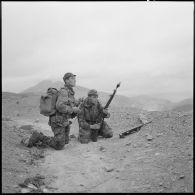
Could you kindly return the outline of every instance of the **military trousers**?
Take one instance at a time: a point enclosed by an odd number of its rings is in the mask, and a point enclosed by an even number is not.
[[[63,117],[61,116],[52,116],[49,120],[48,124],[50,125],[52,130],[54,134],[54,136],[46,136],[42,134],[42,137],[40,134],[40,140],[44,146],[45,145],[46,145],[51,147],[57,150],[59,150],[63,149],[64,145],[69,143],[70,124],[71,123],[67,120],[63,120]]]
[[[89,141],[96,141],[96,139],[94,139],[93,134],[94,134],[94,130],[93,129],[85,129],[81,127],[79,127],[79,141],[82,143],[89,143]],[[101,136],[105,138],[111,138],[113,136],[113,132],[111,128],[112,127],[108,127],[110,126],[104,121],[101,129],[97,130],[95,130],[97,132],[97,136]]]

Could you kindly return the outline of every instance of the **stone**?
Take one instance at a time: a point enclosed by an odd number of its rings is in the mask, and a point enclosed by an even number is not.
[[[135,144],[133,144],[133,148],[136,148],[138,146]]]
[[[45,193],[48,193],[49,192],[48,189],[44,188],[42,191]]]
[[[145,148],[147,148],[151,145],[149,144],[147,144],[146,143]]]
[[[159,133],[155,136],[159,137],[163,135],[163,133]]]
[[[36,174],[36,178],[41,179],[45,179],[45,176],[44,176],[40,174]]]
[[[185,176],[186,175],[181,175],[180,174],[179,179],[183,179]]]
[[[28,188],[37,190],[38,188],[32,184],[30,182],[27,186]]]
[[[104,167],[104,170],[107,172],[111,172],[115,169],[112,167]]]
[[[105,151],[106,151],[104,147],[102,146],[100,146],[99,150],[104,152]]]
[[[154,138],[150,135],[147,135],[146,139],[149,141],[150,141]]]
[[[31,192],[31,189],[27,188],[22,188],[21,191],[21,193],[27,193]]]
[[[38,123],[39,123],[39,119],[37,119],[33,122]]]
[[[161,182],[160,181],[159,186],[163,186],[163,183]]]
[[[124,145],[129,146],[131,145],[131,143],[127,143]]]
[[[31,125],[23,125],[19,128],[21,129],[28,130],[33,130],[33,126]]]

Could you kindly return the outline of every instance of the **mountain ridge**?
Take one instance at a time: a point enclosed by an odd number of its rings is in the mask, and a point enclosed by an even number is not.
[[[177,109],[177,107],[183,106],[183,107],[188,110],[189,105],[185,108],[186,100],[188,105],[189,101],[193,98],[188,98],[178,102],[174,103],[173,102],[166,99],[157,98],[147,95],[139,95],[131,97],[129,97],[122,95],[116,94],[116,95],[112,102],[112,106],[118,107],[119,106],[124,107],[128,107],[145,110],[150,111],[161,111],[166,110]],[[46,93],[46,92],[49,87],[53,87],[59,89],[64,86],[64,83],[60,81],[43,80],[37,84],[22,91],[20,94],[33,94],[40,95]],[[89,90],[90,89],[78,85],[74,87],[75,95],[76,98],[85,97],[87,97],[87,94]],[[98,90],[99,98],[104,106],[109,99],[109,95],[113,92],[110,93],[99,91]]]

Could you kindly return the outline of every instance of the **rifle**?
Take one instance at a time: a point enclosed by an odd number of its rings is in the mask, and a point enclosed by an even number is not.
[[[109,106],[111,102],[114,97],[118,87],[120,87],[120,84],[122,83],[119,82],[113,92],[114,93],[110,95],[110,98],[104,107],[104,109],[107,109]]]
[[[123,138],[127,135],[131,134],[140,130],[141,128],[142,127],[152,122],[153,121],[148,121],[150,122],[144,123],[142,124],[132,128],[131,129],[121,133],[119,135],[120,138]]]
[[[103,109],[107,109],[108,108],[116,93],[118,87],[120,87],[121,82],[119,82],[116,86],[116,87],[113,92],[110,96],[109,100],[108,101],[104,107],[103,108]],[[97,141],[97,138],[99,129],[97,130],[93,130],[92,133],[92,137],[91,137],[93,141]],[[103,118],[102,113],[100,113],[99,117],[97,118],[101,120],[100,123],[100,128],[101,130],[104,120],[104,116]],[[97,121],[96,122],[97,124]]]

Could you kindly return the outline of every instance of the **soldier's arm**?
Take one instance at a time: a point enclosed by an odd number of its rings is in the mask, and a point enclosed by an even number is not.
[[[86,122],[86,120],[84,118],[84,110],[83,105],[80,105],[80,113],[78,115],[78,121],[81,128],[86,129],[90,129],[90,124]]]
[[[72,114],[73,112],[73,111],[72,107],[69,102],[68,93],[65,89],[61,89],[59,93],[59,94],[56,104],[56,109],[60,112],[66,114]]]
[[[103,118],[109,118],[110,117],[110,113],[107,114],[103,113],[103,109],[104,109],[100,102],[99,103],[99,107],[100,111],[102,114]]]

